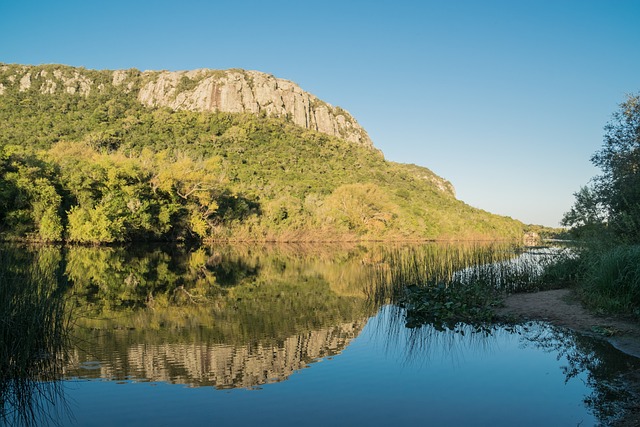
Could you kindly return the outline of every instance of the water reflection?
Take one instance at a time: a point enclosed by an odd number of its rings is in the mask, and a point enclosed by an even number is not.
[[[584,398],[585,405],[592,409],[596,418],[605,424],[609,424],[619,419],[625,409],[636,403],[636,397],[625,386],[623,378],[629,372],[640,370],[640,359],[622,353],[603,340],[597,340],[573,331],[548,325],[535,324],[522,326],[519,332],[522,336],[524,345],[531,346],[556,355],[567,362],[562,368],[567,382],[582,374],[586,374],[586,384],[592,392]]]
[[[72,354],[71,363],[65,372],[67,376],[85,378],[104,378],[114,380],[133,380],[156,381],[195,386],[213,386],[219,389],[244,388],[255,388],[262,385],[286,380],[293,373],[322,358],[336,355],[343,351],[362,330],[366,321],[360,320],[355,322],[314,330],[273,342],[263,340],[236,345],[209,342],[205,340],[195,340],[191,342],[177,342],[167,337],[159,342],[145,339],[144,332],[132,331],[108,331],[88,339],[98,344],[89,351],[77,349]]]
[[[271,250],[245,246],[202,247],[190,252],[171,251],[157,248],[151,252],[139,253],[116,248],[69,248],[67,274],[74,284],[71,294],[76,299],[78,316],[74,333],[81,342],[94,343],[88,348],[77,347],[66,375],[86,378],[137,379],[222,388],[253,388],[264,384],[281,381],[318,359],[339,354],[362,329],[368,317],[375,313],[375,308],[368,304],[362,292],[370,274],[362,267],[363,247],[335,247],[305,251],[296,246],[278,246]]]
[[[263,389],[252,402],[257,411],[278,408],[268,396],[289,390],[318,390],[319,384],[289,381],[295,372],[320,372],[327,393],[318,398],[317,406],[334,406],[356,418],[364,411],[336,401],[351,402],[356,392],[388,403],[393,410],[379,413],[385,406],[370,408],[372,424],[387,424],[404,418],[416,420],[425,402],[407,406],[403,403],[428,398],[443,398],[455,383],[463,384],[454,400],[468,401],[471,408],[479,395],[465,394],[464,386],[515,338],[521,348],[535,350],[532,359],[546,352],[560,361],[565,384],[582,380],[584,406],[601,422],[609,422],[627,396],[616,381],[626,371],[640,368],[635,359],[627,358],[601,342],[543,324],[470,326],[463,324],[444,330],[427,325],[406,329],[406,310],[371,297],[379,294],[374,277],[386,268],[388,251],[412,251],[411,260],[428,260],[433,271],[445,276],[468,266],[471,260],[487,259],[486,246],[432,244],[408,249],[361,245],[341,246],[241,246],[121,248],[70,247],[66,248],[2,248],[3,268],[40,279],[26,288],[48,301],[58,301],[53,318],[64,321],[43,324],[49,329],[41,333],[57,344],[25,346],[25,354],[47,354],[47,369],[32,369],[25,376],[35,386],[13,400],[34,395],[25,407],[55,409],[45,402],[57,400],[61,394],[38,396],[36,389],[51,385],[56,393],[61,390],[59,379],[124,381],[175,384],[222,389]],[[518,254],[505,247],[490,247],[489,256],[510,259]],[[299,400],[295,392],[285,400],[304,411],[317,403]],[[510,382],[498,366],[486,380],[498,384]],[[1,389],[6,422],[12,389],[6,384]],[[97,408],[75,408],[79,424]],[[448,360],[452,368],[441,372],[427,367]],[[22,311],[34,314],[34,301],[22,296],[16,300],[33,301]],[[530,367],[525,360],[519,366],[524,382]],[[189,413],[193,423],[207,412]],[[86,382],[72,383],[84,394]],[[170,392],[184,397],[185,387]],[[384,418],[400,408],[408,412]],[[469,424],[474,417],[464,419],[456,421]],[[317,424],[329,421],[318,415]],[[4,354],[3,360],[13,361],[12,356]],[[531,388],[533,393],[552,393]],[[23,415],[20,424],[30,423]],[[215,409],[223,415],[224,405]],[[147,398],[139,394],[132,401]],[[331,363],[315,363],[330,358]],[[65,339],[70,333],[72,345]],[[522,357],[515,349],[514,358]],[[177,415],[181,408],[171,408]],[[345,390],[335,388],[347,384]]]
[[[624,354],[605,341],[593,338],[571,330],[554,326],[544,322],[530,322],[519,324],[500,324],[486,325],[481,328],[477,325],[459,324],[453,329],[443,329],[432,325],[410,328],[404,327],[405,309],[387,305],[373,321],[376,333],[384,343],[386,351],[395,354],[407,368],[428,364],[433,360],[449,360],[453,363],[464,363],[469,354],[490,355],[501,352],[505,342],[515,336],[523,349],[534,349],[553,355],[560,363],[559,368],[566,384],[572,381],[583,381],[586,387],[583,403],[600,423],[606,426],[619,420],[625,409],[633,407],[636,397],[624,385],[624,378],[627,373],[640,370],[640,359]]]

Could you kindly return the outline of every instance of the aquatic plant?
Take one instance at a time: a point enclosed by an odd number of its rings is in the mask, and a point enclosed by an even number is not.
[[[518,247],[499,245],[439,246],[425,249],[413,248],[388,251],[376,272],[374,283],[368,293],[369,298],[379,303],[389,303],[396,304],[406,309],[406,326],[411,327],[429,324],[439,327],[453,328],[460,322],[481,324],[494,320],[494,309],[508,293],[528,292],[551,287],[543,275],[546,267],[554,264],[559,252],[549,249],[526,250]]]
[[[3,314],[0,323],[0,422],[10,425],[37,425],[55,418],[51,411],[63,411],[64,401],[60,383],[67,345],[70,320],[63,296],[64,284],[59,283],[59,250],[54,248],[42,249],[36,257],[25,251],[0,251],[0,310]]]

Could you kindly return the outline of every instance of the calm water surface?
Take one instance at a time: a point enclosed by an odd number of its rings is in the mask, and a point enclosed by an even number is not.
[[[38,250],[32,260],[59,268],[56,276],[67,279],[65,298],[73,304],[72,344],[62,370],[60,399],[54,409],[45,405],[49,419],[63,425],[91,426],[256,425],[360,425],[589,426],[612,420],[616,413],[615,401],[626,397],[617,388],[616,377],[637,362],[603,343],[542,323],[494,327],[481,331],[463,326],[454,332],[426,326],[406,329],[402,310],[391,305],[375,306],[366,297],[372,266],[383,262],[378,247],[359,246],[322,248],[306,247],[163,249],[74,248]],[[461,254],[482,248],[432,245],[423,247],[436,258],[446,251]]]

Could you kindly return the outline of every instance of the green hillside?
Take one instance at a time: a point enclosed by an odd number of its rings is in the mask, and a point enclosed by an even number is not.
[[[264,114],[180,111],[142,105],[137,98],[138,89],[150,75],[133,71],[128,85],[114,86],[113,71],[96,71],[53,65],[34,67],[0,65],[0,232],[4,238],[101,243],[149,240],[210,239],[239,240],[328,240],[514,238],[523,235],[522,223],[475,209],[456,199],[451,185],[425,168],[386,161],[379,151],[294,125],[289,117],[275,117]],[[53,85],[54,72],[78,87]],[[24,84],[25,75],[29,73],[29,85]]]

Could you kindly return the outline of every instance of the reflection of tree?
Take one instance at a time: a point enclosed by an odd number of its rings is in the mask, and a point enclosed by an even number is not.
[[[207,270],[214,275],[218,284],[223,287],[232,287],[240,284],[246,281],[252,281],[259,273],[259,265],[252,265],[245,261],[244,257],[236,256],[231,258],[228,256],[223,257],[219,255],[216,257],[215,255],[210,258],[206,265]]]
[[[186,250],[178,248],[156,248],[146,252],[112,248],[69,248],[67,273],[74,283],[71,293],[78,306],[77,311],[86,315],[76,320],[75,336],[79,341],[93,344],[87,354],[79,349],[75,351],[76,366],[99,357],[101,364],[100,374],[112,378],[135,377],[220,387],[250,387],[287,378],[294,371],[319,358],[337,354],[358,334],[375,308],[367,304],[361,292],[368,278],[362,261],[367,251],[360,247],[334,248],[307,252],[300,247],[215,246]],[[81,369],[79,375],[92,375]]]
[[[617,350],[604,340],[594,339],[570,330],[543,324],[524,325],[520,329],[524,342],[548,352],[556,353],[558,358],[565,358],[568,364],[562,368],[567,382],[582,373],[586,374],[587,384],[592,391],[591,395],[585,397],[585,404],[593,410],[596,417],[606,425],[621,415],[621,411],[637,398],[626,389],[623,383],[622,376],[630,371],[640,369],[640,361]]]
[[[502,336],[517,333],[525,346],[532,346],[556,355],[558,360],[563,360],[567,362],[561,368],[567,382],[581,375],[586,376],[586,385],[592,392],[583,399],[585,404],[604,425],[608,425],[623,413],[624,409],[637,400],[625,387],[623,376],[629,372],[640,369],[640,361],[615,349],[607,342],[544,323],[533,323],[509,325],[488,325],[482,328],[473,325],[459,324],[453,329],[438,329],[428,324],[416,328],[404,329],[405,314],[403,309],[388,306],[379,318],[376,328],[382,334],[386,334],[387,347],[391,350],[403,352],[406,363],[428,363],[431,357],[442,356],[459,362],[459,356],[466,350],[489,352],[493,351]],[[442,352],[436,356],[435,351]]]
[[[64,281],[59,283],[62,258],[59,248],[42,248],[35,253],[23,248],[3,246],[0,250],[0,310],[2,317],[0,324],[0,422],[19,425],[36,425],[51,420],[55,420],[64,407],[63,393],[59,382],[65,362],[69,329],[69,318],[67,314],[64,296]]]
[[[298,251],[237,246],[233,247],[201,247],[191,251],[174,248],[158,248],[145,252],[115,248],[75,247],[68,250],[67,274],[74,284],[72,293],[82,317],[77,324],[97,329],[128,328],[185,328],[188,334],[192,325],[199,325],[217,342],[244,342],[263,337],[280,338],[361,317],[364,309],[364,299],[350,290],[363,288],[367,275],[345,274],[362,268],[360,249],[354,248],[337,251],[333,257],[324,258]],[[347,280],[360,282],[348,285]]]

